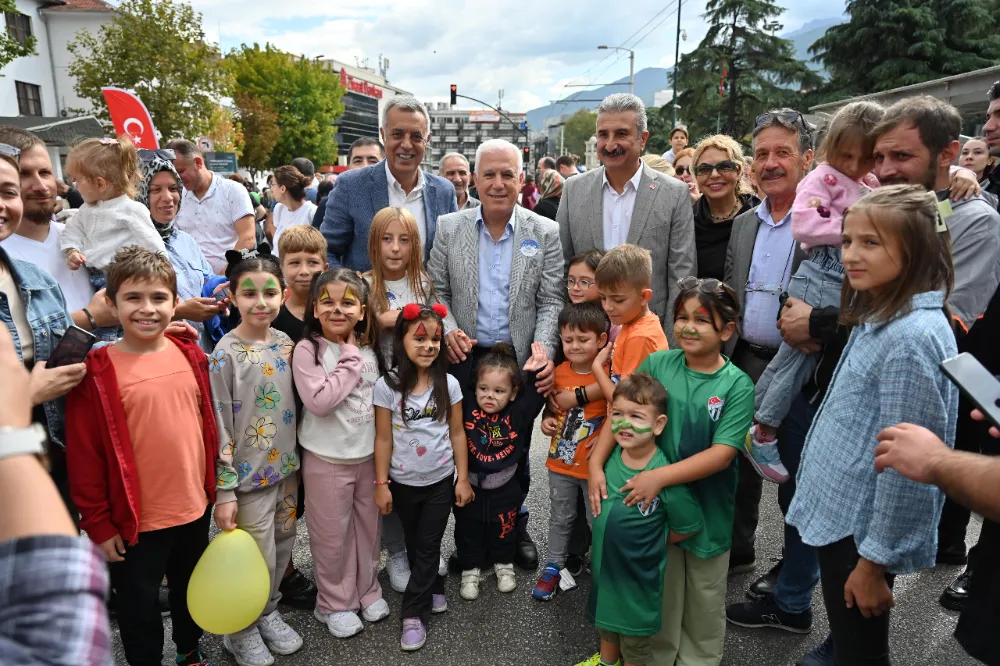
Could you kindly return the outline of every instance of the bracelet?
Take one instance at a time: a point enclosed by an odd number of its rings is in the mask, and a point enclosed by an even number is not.
[[[87,308],[82,308],[82,312],[86,315],[92,328],[92,330],[96,330],[98,328],[96,320]]]
[[[585,403],[589,403],[589,395],[586,387],[581,387],[582,389],[583,394],[585,402]],[[586,405],[581,405],[584,406]]]
[[[575,392],[577,403],[580,407],[584,407],[587,403],[585,392],[583,387],[576,387]]]
[[[387,485],[391,483],[391,479],[386,479],[388,480],[382,481],[376,480],[372,483],[377,486],[380,486]]]

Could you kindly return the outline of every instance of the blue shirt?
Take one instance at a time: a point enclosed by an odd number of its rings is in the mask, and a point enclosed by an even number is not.
[[[756,236],[745,293],[742,337],[750,343],[776,349],[781,345],[782,338],[777,327],[780,294],[787,289],[792,272],[795,241],[792,235],[791,222],[791,211],[777,223],[772,218],[768,201],[766,197],[755,212],[761,222]]]
[[[957,354],[954,334],[943,312],[943,291],[920,293],[912,298],[910,312],[887,323],[857,325],[853,331],[808,434],[796,480],[796,491],[785,521],[798,529],[804,543],[819,547],[853,535],[860,556],[886,567],[890,573],[904,574],[935,565],[937,528],[945,496],[934,486],[911,481],[892,470],[877,474],[874,467],[875,438],[882,429],[905,422],[927,427],[950,446],[954,446],[959,391],[939,369],[939,363]]]
[[[515,217],[513,212],[499,241],[494,241],[483,221],[481,206],[477,211],[476,225],[479,231],[479,296],[476,337],[479,346],[489,347],[498,342],[511,342],[510,329],[509,294],[511,267],[513,251]]]
[[[177,278],[177,295],[181,301],[202,296],[202,289],[206,279],[214,275],[213,270],[193,237],[175,227],[170,235],[165,241],[168,257],[175,270]],[[204,329],[204,324],[200,322],[188,321],[202,336]]]

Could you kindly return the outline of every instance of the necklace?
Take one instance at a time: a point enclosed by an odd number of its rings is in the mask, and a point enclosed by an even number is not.
[[[710,213],[710,216],[713,221],[722,221],[727,220],[735,216],[735,215],[739,210],[741,208],[742,202],[737,198],[735,205],[728,213],[720,216],[714,215]]]

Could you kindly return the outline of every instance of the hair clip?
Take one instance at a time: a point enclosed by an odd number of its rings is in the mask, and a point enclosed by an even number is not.
[[[443,319],[447,316],[448,312],[447,307],[440,303],[435,303],[430,307],[437,315]]]
[[[402,310],[402,315],[404,320],[409,321],[416,319],[420,315],[422,308],[419,304],[411,303],[404,306]]]
[[[116,139],[108,138],[102,138],[98,141],[103,145],[117,145],[118,141]]]

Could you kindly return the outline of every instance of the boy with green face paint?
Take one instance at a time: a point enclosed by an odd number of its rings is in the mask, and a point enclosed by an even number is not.
[[[592,584],[588,605],[588,618],[598,629],[602,638],[600,653],[584,664],[592,666],[634,665],[652,663],[652,635],[660,630],[664,572],[667,556],[667,537],[676,544],[702,529],[703,519],[700,507],[686,485],[667,487],[649,503],[627,506],[624,502],[626,494],[621,489],[635,474],[667,465],[667,460],[656,444],[656,438],[666,427],[667,394],[662,385],[647,374],[637,373],[622,380],[615,390],[612,403],[610,425],[617,445],[605,465],[608,494],[593,525]]]

